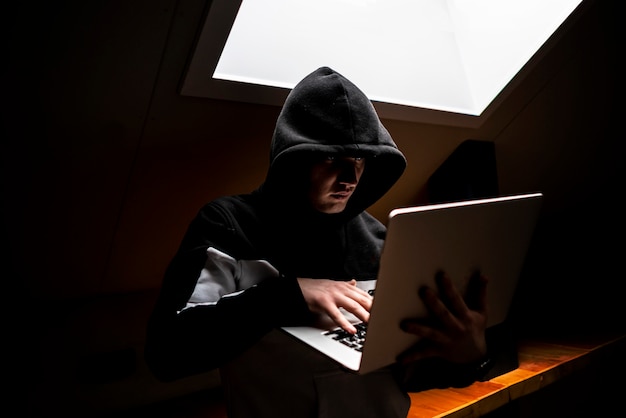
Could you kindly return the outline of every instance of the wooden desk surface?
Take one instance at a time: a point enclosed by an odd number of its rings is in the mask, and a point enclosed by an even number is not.
[[[512,401],[532,393],[585,367],[603,356],[626,351],[626,335],[607,339],[586,339],[582,342],[573,340],[556,342],[536,341],[531,340],[520,344],[518,353],[519,368],[488,381],[475,383],[465,388],[434,389],[410,394],[411,400],[411,407],[407,418],[429,418],[436,417],[459,418],[480,417]]]
[[[611,366],[613,361],[620,356],[624,359],[626,352],[626,335],[598,338],[582,337],[579,341],[567,340],[551,341],[545,338],[529,340],[520,344],[518,351],[519,368],[488,381],[475,383],[465,388],[434,389],[410,394],[412,404],[407,418],[431,418],[435,417],[458,418],[469,418],[482,416],[525,396],[534,393],[559,380],[602,364]],[[226,418],[226,411],[221,390],[210,394],[202,393],[167,402],[157,404],[139,411],[135,410],[125,414],[114,414],[115,418],[134,418],[141,416],[176,418]],[[622,388],[616,388],[618,398],[622,396]],[[550,416],[565,416],[559,412]]]

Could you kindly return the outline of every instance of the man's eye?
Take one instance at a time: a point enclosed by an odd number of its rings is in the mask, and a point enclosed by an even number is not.
[[[329,161],[334,161],[336,159],[335,156],[334,156],[328,155],[330,156],[326,156],[326,160]]]

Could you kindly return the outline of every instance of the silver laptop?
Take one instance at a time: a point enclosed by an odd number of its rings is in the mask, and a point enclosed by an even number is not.
[[[507,317],[528,248],[541,207],[542,193],[529,194],[396,209],[389,213],[387,237],[381,255],[378,277],[374,280],[359,282],[358,286],[366,290],[375,290],[373,303],[366,331],[359,332],[360,338],[347,338],[328,317],[320,317],[319,322],[311,326],[283,327],[284,330],[355,372],[366,373],[394,363],[399,355],[417,342],[419,337],[400,330],[400,323],[403,319],[427,316],[427,311],[418,295],[419,289],[426,285],[436,289],[435,274],[443,269],[462,292],[471,274],[478,270],[489,279],[487,290],[488,308],[488,327],[502,323]],[[345,312],[350,321],[355,324],[361,322],[355,317]]]

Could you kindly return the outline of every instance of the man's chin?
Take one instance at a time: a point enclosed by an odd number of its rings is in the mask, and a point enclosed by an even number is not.
[[[318,211],[327,214],[336,214],[340,213],[344,211],[347,205],[347,202],[338,202],[334,203],[331,203],[323,205],[320,206],[316,208]]]

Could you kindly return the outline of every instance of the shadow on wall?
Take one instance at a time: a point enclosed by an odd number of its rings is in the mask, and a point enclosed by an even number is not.
[[[601,206],[591,202],[543,217],[537,226],[513,306],[512,318],[520,334],[553,336],[558,335],[575,336],[626,332],[626,324],[623,319],[623,253],[624,217],[619,212],[619,204],[607,201]]]

